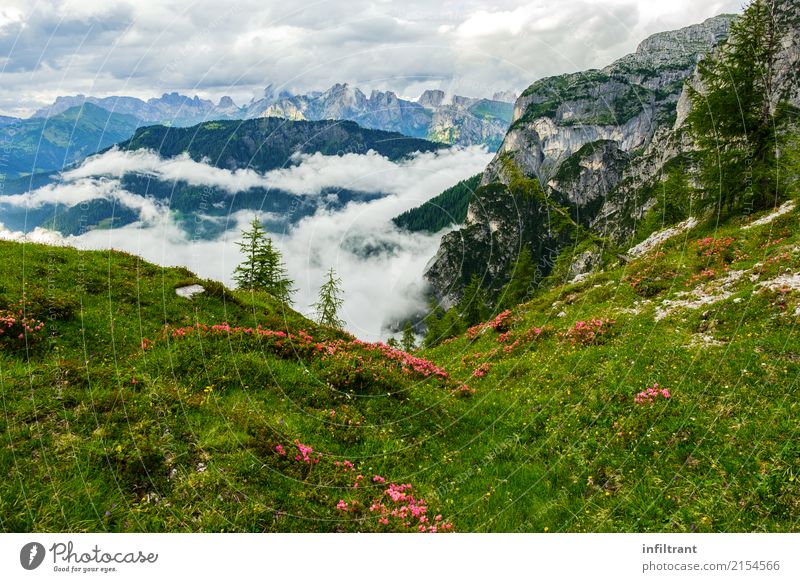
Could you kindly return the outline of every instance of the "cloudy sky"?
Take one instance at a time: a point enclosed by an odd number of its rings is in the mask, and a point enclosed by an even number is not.
[[[324,89],[341,80],[367,88],[391,89],[406,97],[416,97],[424,88],[439,87],[470,96],[487,96],[498,90],[520,90],[541,76],[602,66],[634,49],[640,40],[652,33],[687,25],[722,12],[739,12],[742,0],[538,0],[530,2],[507,0],[459,0],[429,1],[337,0],[281,2],[274,0],[169,0],[3,0],[0,11],[0,113],[24,116],[58,96],[81,93],[99,96],[123,94],[149,98],[171,90],[215,99],[227,93],[240,103],[249,101],[271,83],[296,91]]]

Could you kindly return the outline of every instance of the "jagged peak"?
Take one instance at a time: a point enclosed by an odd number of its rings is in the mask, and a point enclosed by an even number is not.
[[[704,52],[726,38],[731,24],[737,16],[730,14],[722,14],[707,19],[701,23],[694,24],[678,29],[656,33],[648,37],[639,43],[635,54],[641,56],[656,56],[665,51],[669,52],[671,58],[676,53],[687,54],[695,54],[699,51]]]

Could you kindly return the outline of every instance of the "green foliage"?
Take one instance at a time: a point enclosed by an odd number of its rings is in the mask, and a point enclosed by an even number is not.
[[[477,174],[449,188],[440,194],[416,208],[406,211],[393,219],[393,223],[397,226],[412,232],[425,232],[434,233],[454,224],[462,224],[466,218],[469,202],[479,185],[482,174]]]
[[[522,250],[510,270],[510,279],[502,291],[500,303],[503,308],[509,308],[523,302],[528,299],[535,288],[537,281],[537,267],[533,260],[532,254],[529,248],[525,246]]]
[[[439,344],[446,339],[457,336],[465,332],[467,328],[464,320],[461,315],[457,306],[450,307],[446,312],[434,298],[431,302],[429,313],[425,320],[426,330],[426,334],[423,343],[424,347],[432,347]]]
[[[643,240],[652,233],[685,220],[698,211],[697,205],[698,203],[696,190],[690,183],[685,161],[679,158],[670,162],[665,168],[664,179],[654,184],[651,191],[656,203],[637,227],[637,240]]]
[[[407,321],[404,327],[400,345],[404,351],[409,352],[413,351],[416,347],[416,340],[413,327],[410,321]]]
[[[292,283],[282,262],[280,252],[273,247],[272,240],[267,236],[265,231],[258,219],[254,217],[250,230],[245,230],[242,234],[243,241],[237,243],[244,255],[244,260],[235,268],[234,277],[239,289],[251,291],[263,291],[270,294],[280,301],[287,304],[291,304],[291,296],[295,291],[292,287]]]
[[[324,155],[341,155],[345,153],[365,153],[372,150],[392,160],[397,160],[418,151],[425,152],[438,150],[448,146],[416,138],[407,137],[397,133],[363,128],[351,121],[295,121],[269,117],[248,120],[222,121],[185,128],[154,126],[141,129],[129,140],[121,144],[120,148],[134,150],[146,148],[159,152],[162,157],[172,157],[186,152],[195,160],[208,159],[213,166],[229,168],[248,168],[263,172],[282,167],[297,153],[320,153]]]
[[[491,313],[490,299],[487,292],[483,287],[483,279],[477,274],[473,274],[468,284],[465,288],[463,292],[462,298],[457,307],[460,316],[467,327],[475,325],[488,319]]]
[[[712,202],[729,211],[735,208],[749,211],[770,207],[785,194],[785,189],[778,172],[777,155],[783,144],[783,135],[788,119],[785,101],[791,88],[789,82],[779,86],[779,54],[790,25],[775,9],[775,4],[766,0],[753,0],[732,25],[729,38],[721,50],[703,60],[698,66],[702,90],[688,86],[693,105],[688,121],[701,154],[702,180],[706,195]]]
[[[313,306],[317,316],[317,321],[320,325],[342,329],[345,323],[338,316],[339,311],[344,302],[342,296],[341,279],[337,278],[333,268],[330,268],[326,280],[320,288],[318,301]]]
[[[798,209],[760,226],[741,230],[742,219],[709,221],[636,260],[593,274],[580,283],[536,289],[528,301],[467,332],[457,310],[434,309],[441,336],[451,338],[412,356],[314,324],[265,293],[214,289],[188,300],[174,295],[176,286],[199,280],[184,269],[159,268],[122,252],[94,252],[0,241],[0,309],[12,309],[25,293],[32,316],[55,306],[57,318],[35,316],[46,324],[34,349],[0,350],[0,384],[4,406],[0,471],[7,476],[0,498],[0,531],[219,531],[385,531],[369,508],[391,505],[385,494],[391,482],[413,483],[413,494],[460,531],[661,532],[793,532],[800,498],[797,487],[797,403],[792,388],[800,372],[795,346],[800,292],[793,286],[764,286],[800,269]],[[642,302],[640,276],[671,282]],[[694,307],[684,304],[702,294],[716,299]]]

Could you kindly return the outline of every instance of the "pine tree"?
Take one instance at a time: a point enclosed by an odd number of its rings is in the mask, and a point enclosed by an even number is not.
[[[473,274],[468,285],[464,290],[462,298],[458,305],[458,310],[462,318],[468,327],[484,321],[488,319],[490,314],[488,295],[482,287],[482,282],[479,275]]]
[[[250,230],[245,230],[242,234],[242,242],[237,243],[245,256],[244,261],[237,266],[234,272],[234,279],[240,289],[266,291],[284,303],[291,304],[291,295],[295,292],[278,250],[273,247],[272,240],[266,236],[266,231],[257,219],[253,218]]]
[[[720,206],[730,210],[736,207],[759,209],[772,206],[783,193],[778,171],[778,156],[784,128],[789,120],[785,102],[792,84],[784,81],[792,71],[783,71],[788,65],[781,60],[782,46],[791,19],[785,13],[787,1],[754,0],[732,24],[727,42],[715,53],[705,59],[698,65],[701,88],[688,87],[693,109],[688,117],[689,126],[701,155],[701,180],[705,190]]]
[[[318,300],[313,306],[316,312],[318,324],[338,328],[342,328],[344,323],[338,316],[339,310],[343,304],[341,281],[336,275],[334,269],[330,268],[325,283],[321,286]]]
[[[429,313],[425,319],[425,323],[427,328],[425,337],[423,343],[425,347],[432,347],[438,344],[443,338],[443,333],[442,320],[445,314],[445,311],[434,297],[430,302],[429,307]]]
[[[512,307],[527,300],[530,296],[535,280],[537,272],[537,268],[533,261],[532,254],[530,248],[524,247],[520,253],[511,271],[511,278],[505,287],[501,295],[501,301],[502,305],[508,308]]]
[[[413,327],[410,321],[407,321],[404,327],[401,342],[402,349],[407,352],[413,351],[416,347],[416,340],[414,332]]]

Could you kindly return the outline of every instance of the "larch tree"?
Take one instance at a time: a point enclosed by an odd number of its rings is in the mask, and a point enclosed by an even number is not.
[[[345,324],[339,317],[339,311],[344,302],[342,294],[341,281],[336,275],[334,269],[330,267],[326,280],[320,288],[318,301],[312,305],[316,313],[318,324],[338,328],[342,328]]]

